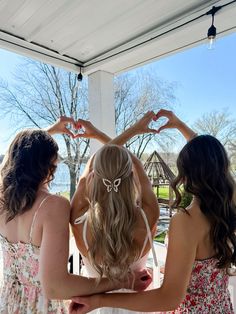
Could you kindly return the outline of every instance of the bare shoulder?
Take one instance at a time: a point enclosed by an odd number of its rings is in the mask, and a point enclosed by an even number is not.
[[[50,219],[54,219],[55,217],[62,216],[66,216],[70,215],[70,211],[71,209],[69,200],[62,196],[57,195],[49,194],[49,196],[45,202],[45,203],[42,209],[42,214],[46,217]]]
[[[185,237],[190,237],[190,238],[194,237],[195,232],[192,231],[195,230],[195,220],[193,216],[189,211],[185,211],[181,210],[175,214],[174,215],[171,219],[170,224],[170,230],[171,230],[175,233],[177,232]]]

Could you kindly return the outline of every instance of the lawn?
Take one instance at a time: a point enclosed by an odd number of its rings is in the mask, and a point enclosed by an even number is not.
[[[166,234],[166,231],[163,232],[159,235],[154,238],[154,241],[161,242],[159,243],[164,243],[165,238]]]
[[[169,199],[169,186],[163,186],[159,187],[159,198],[168,199]],[[155,186],[154,191],[155,195],[156,193],[157,188]]]

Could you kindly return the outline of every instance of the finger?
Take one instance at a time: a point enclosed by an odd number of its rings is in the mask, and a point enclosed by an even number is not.
[[[79,138],[89,138],[87,134],[85,133],[77,133],[79,134],[75,134],[73,137],[74,139]]]
[[[78,119],[77,122],[77,124],[79,124],[83,125],[89,122],[89,121],[82,119]]]
[[[82,119],[78,119],[76,123],[76,128],[78,129],[82,128],[83,125],[86,124],[87,121]]]
[[[149,119],[154,117],[155,116],[156,116],[154,112],[153,111],[149,111],[144,115],[144,119],[145,118]]]
[[[160,127],[157,131],[157,133],[159,133],[165,129],[169,128],[169,122],[166,123],[166,124]]]
[[[171,111],[163,109],[161,109],[157,112],[156,117],[158,120],[160,117],[164,117],[163,116],[168,118],[170,116],[171,112]]]
[[[61,121],[62,121],[66,123],[70,123],[75,126],[75,122],[76,123],[74,119],[71,117],[62,116],[60,117]]]
[[[74,311],[75,311],[78,304],[72,301],[69,306],[69,313],[74,313]]]
[[[86,303],[83,297],[74,297],[73,296],[72,301],[78,304],[83,304],[81,305],[85,304],[86,304]]]
[[[69,130],[66,128],[64,130],[64,134],[66,134],[73,138],[74,138],[74,134]]]
[[[148,128],[147,131],[147,133],[158,133],[158,130],[150,128]]]

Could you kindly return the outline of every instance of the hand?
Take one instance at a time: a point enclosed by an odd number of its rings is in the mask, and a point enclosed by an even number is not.
[[[99,304],[99,295],[93,295],[95,296],[83,297],[74,297],[71,302],[69,306],[69,314],[84,314],[96,309],[100,307]]]
[[[126,283],[121,288],[131,289],[137,291],[142,291],[146,289],[151,283],[152,281],[152,277],[147,269],[142,269],[144,270],[134,272],[134,273],[130,275]]]
[[[76,128],[79,129],[83,128],[84,130],[84,132],[79,133],[75,135],[75,138],[83,138],[81,137],[88,138],[96,138],[101,132],[89,121],[81,119],[79,119],[76,123]]]
[[[176,128],[178,129],[180,125],[184,124],[183,123],[173,112],[168,110],[162,109],[156,114],[154,120],[158,120],[159,118],[164,117],[168,118],[168,119],[167,123],[161,126],[157,131],[157,133],[160,133],[162,130],[172,128]]]
[[[135,133],[139,134],[148,133],[157,133],[157,130],[155,129],[149,128],[149,125],[152,120],[156,120],[156,116],[154,112],[152,111],[148,111],[145,115],[132,126],[132,128],[135,132]]]
[[[198,135],[182,121],[171,111],[170,111],[162,109],[156,114],[156,120],[160,118],[160,117],[164,117],[168,118],[168,119],[167,123],[161,126],[157,131],[157,133],[158,133],[165,129],[174,128],[178,129],[180,131],[187,141],[189,141]]]
[[[64,116],[61,116],[53,125],[48,127],[46,130],[49,134],[53,135],[54,134],[66,134],[74,138],[74,136],[73,132],[68,129],[68,125],[70,125],[74,128],[76,129],[76,124],[73,118]]]

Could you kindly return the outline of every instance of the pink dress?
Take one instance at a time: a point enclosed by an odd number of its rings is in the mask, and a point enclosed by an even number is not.
[[[171,313],[175,314],[179,313],[198,314],[234,314],[229,292],[228,287],[229,276],[226,274],[226,270],[217,268],[217,258],[210,258],[203,260],[196,260],[194,263],[189,285],[188,284],[187,294],[184,300],[180,305],[177,310],[166,313]]]
[[[6,237],[0,234],[0,250],[2,247],[3,263],[3,279],[0,283],[0,314],[59,314],[63,314],[68,312],[62,300],[49,300],[44,297],[39,279],[39,256],[40,248],[32,244],[32,236],[34,223],[38,212],[37,209],[32,224],[29,239],[29,243],[21,243],[23,242],[13,243],[9,242]],[[39,207],[40,207],[46,198],[45,198]]]

